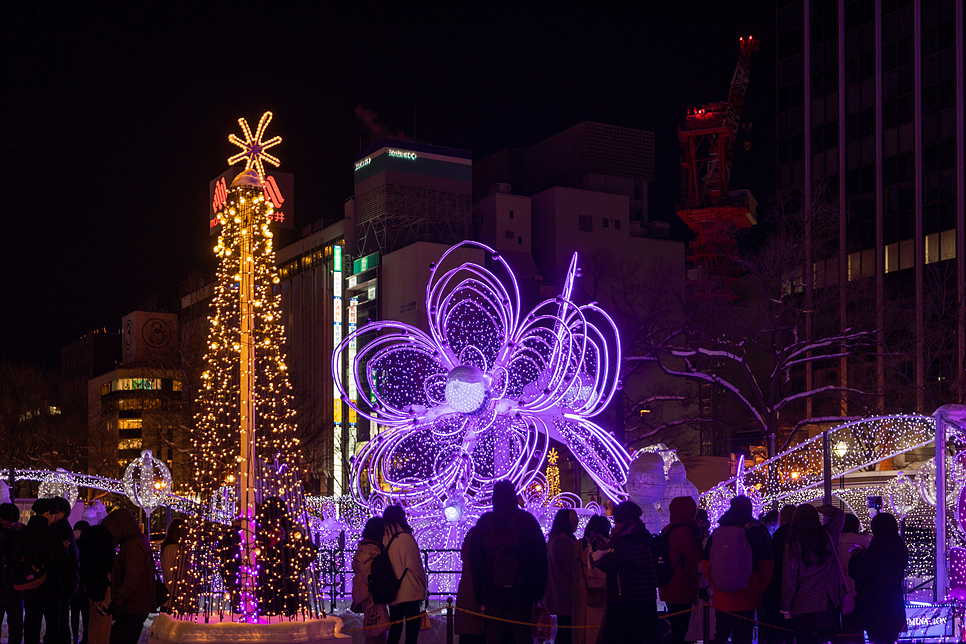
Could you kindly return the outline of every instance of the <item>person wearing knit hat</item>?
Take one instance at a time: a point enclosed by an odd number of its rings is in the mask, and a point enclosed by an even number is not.
[[[642,512],[641,507],[631,501],[625,501],[614,507],[613,516],[616,524],[610,539],[603,549],[594,553],[595,566],[606,573],[606,614],[599,642],[655,644],[659,641],[657,623],[656,593],[657,581],[650,546],[650,534],[641,519]]]
[[[642,508],[632,501],[624,501],[617,505],[613,511],[613,516],[616,523],[622,523],[626,521],[639,518],[642,514]]]

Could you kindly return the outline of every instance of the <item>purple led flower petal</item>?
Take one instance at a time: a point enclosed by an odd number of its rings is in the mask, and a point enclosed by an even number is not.
[[[595,304],[579,306],[570,300],[578,273],[574,254],[561,296],[541,303],[521,321],[519,288],[510,268],[495,250],[471,241],[450,248],[432,269],[426,297],[430,334],[398,322],[377,322],[349,334],[333,354],[333,375],[338,383],[344,350],[362,335],[381,334],[358,350],[350,370],[358,390],[370,392],[375,402],[370,410],[364,403],[350,403],[360,415],[390,428],[369,441],[354,461],[352,489],[375,512],[391,503],[403,503],[411,517],[424,521],[472,521],[489,507],[493,483],[507,478],[521,491],[534,481],[546,458],[550,437],[563,442],[611,500],[624,500],[629,454],[606,432],[588,419],[607,407],[616,389],[620,350],[618,334],[613,320]],[[509,290],[489,269],[467,262],[443,273],[440,268],[451,254],[463,247],[484,249],[495,267],[508,275]]]

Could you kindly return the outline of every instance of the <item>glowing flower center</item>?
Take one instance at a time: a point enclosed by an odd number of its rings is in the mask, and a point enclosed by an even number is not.
[[[445,386],[445,400],[456,411],[469,414],[478,411],[486,401],[486,392],[487,388],[486,377],[480,369],[473,365],[462,365],[452,369],[448,375]]]

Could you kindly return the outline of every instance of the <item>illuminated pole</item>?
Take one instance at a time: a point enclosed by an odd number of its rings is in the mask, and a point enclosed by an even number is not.
[[[338,374],[334,374],[333,393],[333,486],[331,493],[336,497],[343,493],[343,448],[342,438],[343,416],[343,402],[341,392],[341,386],[342,368]],[[333,248],[333,347],[338,347],[343,338],[343,330],[342,305],[343,293],[342,246],[336,244]]]
[[[240,569],[240,595],[242,611],[247,615],[255,614],[255,585],[256,571],[254,518],[256,507],[254,488],[255,476],[254,359],[253,332],[255,324],[253,303],[254,297],[255,265],[252,248],[255,220],[255,199],[265,199],[261,196],[255,198],[255,190],[244,190],[246,196],[240,197],[241,238],[239,263],[239,315],[240,337],[239,359],[240,381],[239,403],[240,407],[240,500],[239,504],[241,527],[242,565]],[[246,171],[232,185],[246,185],[260,187],[260,181],[255,173]]]
[[[278,167],[280,161],[266,151],[282,141],[278,136],[263,142],[261,137],[272,118],[272,112],[267,112],[261,117],[254,137],[245,119],[238,119],[246,139],[242,139],[231,133],[228,140],[242,149],[228,160],[229,165],[245,159],[247,168],[232,181],[232,189],[238,187],[240,191],[237,222],[240,226],[239,289],[239,325],[240,331],[239,364],[240,457],[239,468],[239,513],[241,536],[241,560],[239,568],[239,581],[241,609],[247,619],[256,617],[255,587],[257,576],[254,520],[256,508],[255,489],[255,438],[254,379],[255,362],[253,334],[255,327],[254,301],[255,297],[255,262],[253,250],[258,203],[266,200],[263,194],[264,160]]]

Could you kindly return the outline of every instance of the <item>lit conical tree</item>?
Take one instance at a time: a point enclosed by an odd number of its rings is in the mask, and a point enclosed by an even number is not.
[[[263,194],[263,159],[277,166],[279,161],[264,151],[282,140],[278,136],[264,143],[260,139],[272,115],[265,113],[253,138],[245,119],[238,120],[246,137],[244,141],[233,135],[228,139],[243,148],[229,163],[246,159],[246,168],[231,184],[221,216],[222,230],[214,250],[220,260],[209,315],[208,344],[192,440],[194,492],[206,509],[206,516],[191,519],[184,539],[173,608],[180,615],[220,613],[229,618],[249,620],[261,615],[315,615],[317,586],[310,562],[314,556],[307,527],[307,514],[297,466],[298,442],[293,421],[292,399],[283,349],[279,284],[269,224],[273,214],[272,202]]]

